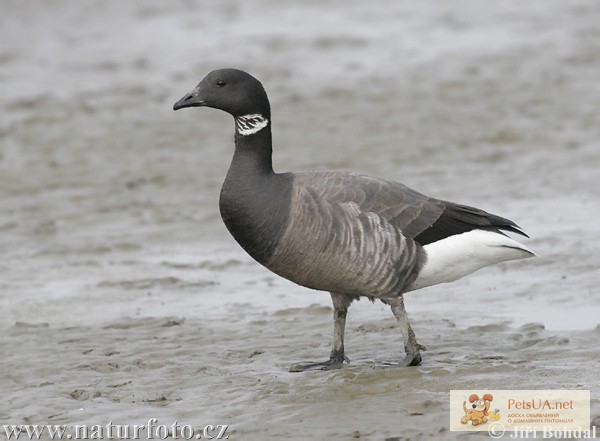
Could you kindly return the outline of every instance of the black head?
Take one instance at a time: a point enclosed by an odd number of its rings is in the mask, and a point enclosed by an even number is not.
[[[270,119],[270,105],[265,91],[261,83],[255,78],[246,72],[235,69],[220,69],[211,72],[191,91],[174,104],[173,109],[176,110],[187,107],[197,107],[204,106],[219,109],[229,113],[235,117],[251,114],[260,114]]]

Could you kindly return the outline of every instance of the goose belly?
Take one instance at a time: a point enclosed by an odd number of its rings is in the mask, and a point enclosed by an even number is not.
[[[413,241],[406,238],[390,225],[381,221],[376,215],[363,213],[353,222],[339,222],[330,228],[317,228],[312,224],[292,223],[282,237],[280,243],[265,266],[281,276],[301,285],[314,289],[347,294],[377,297],[387,297],[399,294],[414,282],[423,258],[423,250]]]

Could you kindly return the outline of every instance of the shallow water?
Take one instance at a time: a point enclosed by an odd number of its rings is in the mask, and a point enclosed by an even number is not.
[[[1,387],[0,422],[11,424],[141,424],[154,417],[166,424],[230,424],[230,439],[288,438],[315,439],[456,438],[448,429],[449,389],[591,388],[593,418],[599,416],[597,363],[600,340],[599,262],[600,232],[597,184],[600,180],[600,32],[600,11],[594,2],[504,2],[492,5],[469,1],[402,3],[383,1],[362,4],[337,1],[290,4],[269,0],[245,2],[68,2],[4,1],[11,13],[0,16],[0,171],[0,227]],[[218,192],[232,152],[232,122],[227,115],[204,108],[172,113],[171,105],[215,67],[241,66],[263,80],[273,106],[276,170],[350,169],[401,181],[429,195],[476,206],[513,219],[532,236],[524,242],[541,257],[491,267],[458,282],[411,293],[405,302],[419,340],[428,347],[421,368],[379,370],[376,363],[401,359],[401,339],[388,308],[364,301],[353,305],[348,317],[346,350],[353,363],[336,372],[287,373],[289,363],[328,356],[331,330],[329,295],[294,286],[255,264],[229,237],[217,213]]]

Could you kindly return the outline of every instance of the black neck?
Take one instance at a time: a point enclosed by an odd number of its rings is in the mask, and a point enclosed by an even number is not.
[[[272,161],[272,143],[271,126],[269,121],[268,125],[256,133],[248,135],[243,135],[236,131],[235,138],[235,151],[229,172],[239,173],[243,175],[250,174],[254,176],[258,175],[273,174]]]
[[[259,262],[265,264],[272,254],[286,226],[291,196],[292,175],[288,173],[279,174],[273,173],[271,134],[270,123],[255,134],[245,135],[236,132],[235,141],[235,152],[221,192],[220,203],[220,211],[225,224],[233,236],[248,253]]]

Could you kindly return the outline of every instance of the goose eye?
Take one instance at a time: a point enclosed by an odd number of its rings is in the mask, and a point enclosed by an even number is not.
[[[226,85],[226,82],[221,80],[218,80],[216,84],[218,87],[222,87]]]

